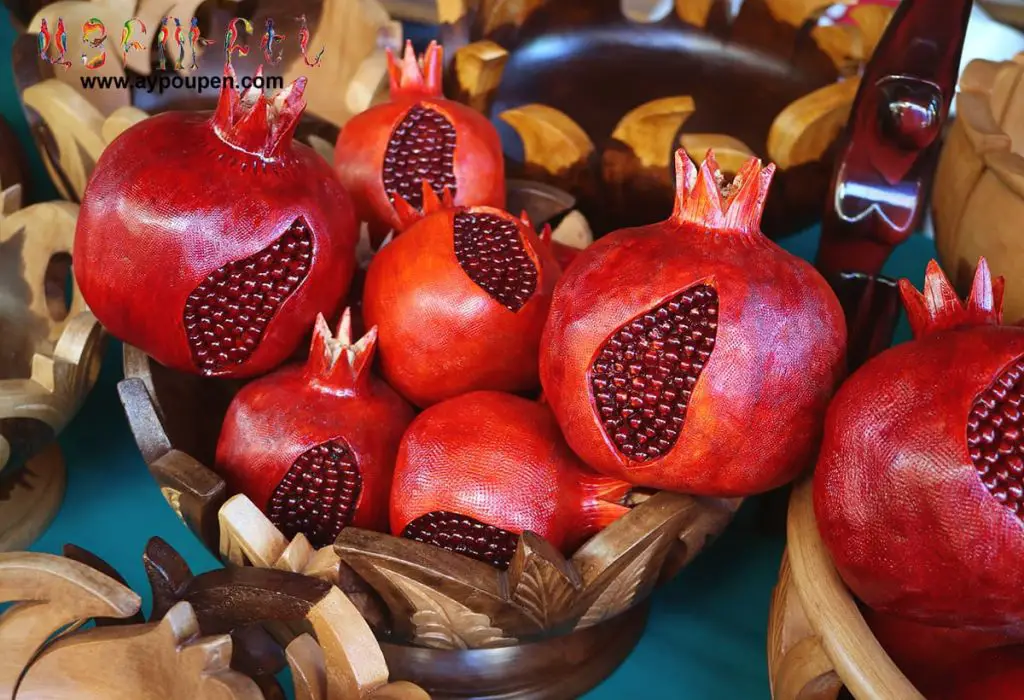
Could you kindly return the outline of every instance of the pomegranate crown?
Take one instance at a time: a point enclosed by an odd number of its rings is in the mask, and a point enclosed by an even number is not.
[[[1004,278],[999,276],[993,279],[985,257],[980,257],[970,293],[965,304],[960,298],[937,262],[931,259],[927,267],[922,292],[918,292],[908,279],[900,279],[899,288],[912,330],[915,338],[957,327],[983,325],[999,325],[1002,321]]]
[[[315,324],[310,353],[306,368],[307,376],[332,389],[352,389],[364,382],[369,373],[377,343],[377,327],[373,327],[357,342],[353,344],[351,337],[351,309],[346,309],[340,321],[337,334],[332,334],[323,314],[318,314]]]
[[[423,57],[422,66],[418,61],[411,41],[407,40],[402,58],[398,60],[389,47],[386,52],[391,95],[406,94],[421,94],[429,96],[442,96],[442,85],[441,72],[443,61],[443,47],[435,41],[431,41]]]
[[[762,169],[760,159],[753,157],[746,161],[736,174],[731,184],[723,188],[724,177],[715,158],[713,150],[709,150],[699,170],[681,147],[675,154],[676,174],[676,199],[672,218],[679,223],[690,223],[709,231],[760,235],[760,224],[769,188],[775,172],[775,164],[770,164]]]
[[[235,91],[236,75],[232,66],[226,62],[223,84],[217,107],[213,117],[213,129],[224,142],[242,151],[266,160],[273,160],[282,154],[290,144],[295,130],[306,105],[303,95],[306,84],[306,77],[300,77],[278,93],[273,99],[268,99],[261,88],[251,87],[243,93]],[[254,78],[261,78],[263,70],[261,65]]]
[[[428,181],[424,179],[421,184],[422,190],[422,207],[418,210],[398,193],[394,193],[394,208],[399,221],[399,230],[403,231],[427,216],[438,211],[454,207],[454,201],[450,189],[445,186],[440,196]]]

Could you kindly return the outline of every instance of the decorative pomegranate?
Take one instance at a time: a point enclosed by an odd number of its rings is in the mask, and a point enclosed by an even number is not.
[[[863,611],[864,617],[879,643],[904,674],[921,693],[930,698],[947,689],[961,668],[969,670],[976,656],[984,651],[1013,644],[1015,640],[998,633],[959,628],[947,628],[925,625],[891,615],[883,614],[865,607]]]
[[[519,534],[529,529],[567,553],[629,510],[619,503],[629,491],[630,484],[590,472],[566,445],[547,406],[508,394],[484,391],[465,394],[433,406],[416,418],[401,441],[392,489],[391,524],[393,534],[440,546],[506,569],[516,549]]]
[[[1024,633],[1024,447],[1021,406],[1024,377],[1024,328],[1001,326],[1003,278],[993,280],[982,258],[965,306],[934,261],[928,265],[923,295],[902,279],[899,286],[916,340],[891,348],[867,363],[844,384],[830,406],[814,482],[815,511],[821,533],[845,582],[866,604],[878,610],[928,624]]]
[[[369,223],[372,242],[377,245],[389,230],[401,226],[394,209],[397,195],[417,208],[422,207],[421,182],[425,179],[439,195],[446,187],[452,194],[457,205],[505,207],[504,161],[500,137],[490,121],[472,108],[443,98],[442,87],[443,48],[431,41],[420,68],[411,42],[407,42],[400,65],[388,48],[387,55],[390,84],[390,102],[374,106],[350,119],[339,134],[335,152],[335,165],[346,187],[354,197],[359,218]]]
[[[290,538],[302,531],[317,548],[331,544],[345,525],[387,531],[387,510],[395,459],[402,434],[414,417],[414,410],[383,381],[370,372],[377,339],[375,328],[355,344],[351,344],[351,315],[345,311],[335,338],[321,315],[317,319],[308,363],[291,365],[247,384],[237,395],[227,411],[217,449],[216,465],[232,490],[246,494]]]
[[[789,254],[763,236],[758,227],[774,166],[762,169],[757,158],[745,163],[730,186],[721,188],[721,173],[711,151],[699,171],[681,149],[676,155],[677,199],[673,216],[663,223],[617,231],[598,240],[579,255],[559,281],[541,343],[540,372],[544,391],[571,448],[593,469],[640,485],[705,495],[740,496],[767,490],[789,481],[815,458],[825,408],[844,372],[846,335],[842,309],[826,282],[809,264]]]
[[[335,310],[347,289],[353,272],[357,225],[351,201],[329,165],[308,146],[293,142],[293,133],[305,107],[301,77],[270,101],[260,90],[250,89],[241,97],[233,90],[234,71],[228,66],[216,113],[169,112],[144,120],[125,131],[103,152],[86,189],[78,218],[74,254],[76,279],[90,308],[112,334],[146,352],[160,363],[177,370],[213,376],[247,377],[267,372],[287,359],[308,332],[319,309]]]
[[[539,239],[529,221],[490,207],[450,208],[450,198],[442,202],[427,183],[423,183],[423,217],[402,199],[397,199],[403,232],[376,253],[369,267],[364,288],[363,313],[366,324],[378,326],[382,372],[391,385],[420,408],[473,390],[527,391],[539,386],[537,362],[541,334],[551,301],[552,292],[560,272],[550,248]]]
[[[1024,700],[1024,645],[985,652],[972,660],[973,663],[966,664],[946,691],[937,693],[933,696],[934,700]]]

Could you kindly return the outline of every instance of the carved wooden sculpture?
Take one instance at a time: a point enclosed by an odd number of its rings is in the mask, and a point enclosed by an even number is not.
[[[64,491],[64,463],[54,438],[74,415],[97,378],[102,351],[103,331],[85,307],[71,279],[71,303],[66,298],[77,206],[64,202],[49,202],[20,209],[20,188],[16,185],[0,192],[0,359],[0,480],[0,551],[24,547],[38,536],[58,509]]]
[[[360,698],[423,700],[429,696],[410,683],[388,683],[388,669],[368,626],[336,587],[294,574],[250,569],[215,571],[194,578],[175,551],[156,537],[149,545],[145,559],[154,595],[154,609],[149,623],[138,622],[140,599],[108,565],[85,551],[70,547],[66,557],[24,552],[0,554],[0,602],[16,602],[0,616],[0,640],[5,652],[0,662],[0,692],[17,700],[44,698],[200,700],[259,700],[283,697],[269,674],[290,666],[296,697],[305,700],[346,700]],[[279,648],[260,626],[275,621],[292,621],[316,635],[302,631],[289,635]],[[95,617],[97,627],[79,632],[82,624]]]
[[[102,129],[107,121],[127,125],[138,117],[132,106],[153,114],[171,109],[213,109],[218,91],[167,87],[151,92],[134,88],[84,89],[80,77],[145,78],[171,80],[180,49],[169,29],[164,51],[166,71],[158,70],[160,19],[167,16],[181,20],[185,36],[192,16],[200,17],[199,29],[209,48],[199,47],[194,66],[191,47],[185,46],[186,59],[177,72],[192,79],[220,77],[223,73],[224,37],[238,8],[193,0],[177,3],[166,0],[117,1],[113,0],[64,0],[41,7],[16,43],[12,56],[16,80],[36,143],[53,181],[64,197],[77,201],[99,153],[113,136]],[[242,34],[238,44],[251,47],[246,55],[235,55],[232,61],[239,75],[252,75],[262,63],[266,75],[282,76],[286,84],[303,74],[310,79],[305,94],[309,109],[297,132],[304,141],[319,137],[333,144],[339,127],[352,115],[366,108],[386,90],[384,48],[401,46],[401,26],[389,18],[377,0],[330,0],[324,3],[306,3],[307,16],[300,16],[302,9],[278,2],[261,2],[250,20],[252,33],[245,33],[243,21],[234,25]],[[51,35],[55,32],[60,18],[68,35],[67,68],[49,65],[38,58],[38,33],[45,21]],[[124,57],[116,37],[127,20],[136,16],[147,29],[142,34],[138,23],[131,24],[144,51],[130,51]],[[95,17],[103,22],[107,36],[100,48],[86,47],[82,40],[82,23]],[[274,31],[287,40],[287,48],[271,49],[270,62],[259,45],[269,19],[278,21]],[[77,54],[107,52],[106,62],[100,68],[88,69]],[[307,54],[299,51],[300,33],[306,28]],[[59,50],[53,45],[49,55],[55,59]],[[317,53],[330,46],[322,57]]]
[[[971,62],[961,77],[957,106],[958,119],[951,126],[940,156],[932,202],[936,232],[936,243],[943,267],[964,296],[971,285],[979,256],[985,256],[994,274],[1017,280],[1024,271],[1024,257],[1019,254],[1019,221],[1024,212],[1024,159],[1017,145],[1024,136],[1024,87],[1020,82],[1024,74],[1024,54],[1018,54],[1013,60],[1000,63],[979,60]],[[1024,317],[1024,295],[1011,284],[1003,300],[1006,321],[1015,323]]]
[[[868,627],[853,598],[840,578],[818,533],[814,515],[810,481],[806,481],[795,487],[789,510],[786,550],[773,596],[769,624],[768,659],[773,700],[833,700],[844,686],[858,700],[897,698],[901,700],[923,700],[923,696],[914,688],[883,650]]]
[[[522,141],[521,173],[557,184],[579,197],[582,212],[604,233],[615,228],[660,220],[671,210],[671,156],[679,144],[701,156],[710,147],[725,155],[722,166],[737,165],[751,152],[778,163],[781,171],[765,212],[764,230],[773,237],[798,230],[817,219],[832,155],[831,146],[847,118],[859,82],[855,75],[872,51],[890,10],[883,7],[859,7],[851,12],[852,23],[839,26],[818,26],[819,13],[831,3],[820,0],[745,0],[734,17],[726,0],[678,1],[667,17],[634,18],[624,15],[620,0],[504,2],[483,0],[439,4],[443,36],[450,55],[457,46],[450,64],[450,94],[510,125]]]
[[[930,187],[942,131],[956,85],[961,52],[972,5],[969,0],[903,3],[896,11],[866,69],[841,145],[824,216],[817,265],[847,301],[846,310],[849,329],[849,363],[852,369],[890,345],[899,309],[895,285],[878,278],[891,250],[906,239],[918,225]],[[842,276],[843,272],[856,272],[859,276]]]

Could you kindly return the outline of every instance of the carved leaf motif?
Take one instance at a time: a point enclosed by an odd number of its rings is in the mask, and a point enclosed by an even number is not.
[[[579,574],[552,545],[533,533],[527,532],[521,536],[516,553],[509,568],[510,599],[524,609],[542,632],[548,630],[568,617],[581,585]]]
[[[419,582],[393,571],[383,571],[384,576],[404,595],[416,610],[411,619],[415,629],[413,642],[418,645],[441,649],[462,649],[487,648],[514,645],[518,640],[505,636],[503,631],[492,626],[490,618],[486,615],[474,612],[469,608]]]
[[[590,606],[577,624],[576,629],[589,627],[620,613],[627,609],[644,593],[644,588],[652,586],[657,577],[656,571],[652,566],[660,567],[660,562],[665,550],[665,535],[654,539],[613,579]]]

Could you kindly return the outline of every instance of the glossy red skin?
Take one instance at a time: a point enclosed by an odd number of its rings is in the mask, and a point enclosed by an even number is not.
[[[381,379],[370,375],[362,386],[346,389],[312,382],[301,365],[293,365],[247,384],[236,396],[226,414],[217,448],[216,466],[232,491],[243,493],[264,511],[276,487],[298,457],[311,448],[335,438],[342,438],[356,459],[363,482],[351,526],[387,532],[391,481],[400,438],[415,415],[415,410]]]
[[[973,663],[963,668],[947,692],[937,692],[933,700],[1024,700],[1024,645],[986,652],[975,659]]]
[[[514,217],[529,254],[539,269],[535,294],[516,312],[509,310],[470,279],[454,255],[454,217],[461,209],[448,209],[432,213],[403,232],[374,256],[367,273],[363,302],[363,316],[367,326],[378,326],[380,366],[384,376],[395,389],[417,406],[424,407],[467,392],[481,390],[524,392],[538,387],[537,360],[541,335],[560,270],[551,252],[529,228]],[[469,211],[508,216],[504,211],[476,206]]]
[[[862,612],[871,630],[885,651],[918,690],[927,697],[948,689],[951,681],[960,669],[970,670],[977,655],[987,650],[1012,645],[1014,640],[999,633],[953,628],[946,628],[923,625],[906,619],[865,608]]]
[[[966,329],[942,331],[890,349],[869,361],[841,387],[828,411],[824,438],[814,479],[815,512],[821,533],[846,584],[870,607],[925,623],[949,627],[991,628],[1015,634],[1024,628],[1024,524],[986,490],[967,453],[967,421],[974,399],[993,382],[1005,366],[1024,353],[1024,330],[1010,327],[978,326]]]
[[[355,264],[354,248],[359,234],[351,200],[328,164],[309,147],[294,142],[273,165],[255,167],[256,158],[225,144],[212,130],[209,114],[169,112],[140,122],[123,133],[102,153],[84,194],[76,231],[73,271],[84,298],[100,322],[116,337],[139,348],[164,365],[180,371],[198,373],[187,340],[183,318],[186,299],[210,273],[230,262],[246,258],[268,247],[301,215],[311,229],[314,243],[313,261],[306,279],[277,309],[255,351],[242,363],[215,373],[220,376],[246,377],[265,373],[284,362],[302,341],[320,310],[336,308],[349,286]]]
[[[488,119],[472,108],[440,97],[414,93],[396,95],[390,102],[378,105],[356,115],[345,124],[339,135],[335,151],[335,167],[346,189],[352,194],[359,219],[370,223],[373,231],[378,234],[392,228],[400,229],[401,223],[384,188],[383,179],[384,159],[393,130],[418,103],[441,114],[453,125],[456,135],[454,170],[456,180],[455,205],[503,207],[506,202],[503,151],[498,133]],[[375,245],[383,236],[375,234]]]
[[[417,417],[403,437],[395,469],[391,505],[391,531],[397,536],[414,519],[434,511],[447,511],[469,516],[485,523],[517,534],[529,529],[564,551],[569,551],[627,510],[623,507],[599,501],[595,495],[602,487],[629,487],[591,472],[566,446],[553,416],[544,405],[501,392],[472,392],[431,407]]]
[[[842,309],[825,281],[808,263],[789,254],[757,232],[713,234],[691,223],[671,221],[615,232],[597,241],[581,253],[559,281],[541,343],[540,372],[544,392],[572,449],[592,468],[638,485],[710,496],[746,496],[785,484],[814,461],[826,406],[844,373],[846,336]],[[665,457],[640,464],[621,454],[604,434],[588,380],[592,362],[609,337],[625,323],[697,283],[711,284],[720,296],[716,345],[696,384],[679,439]]]

